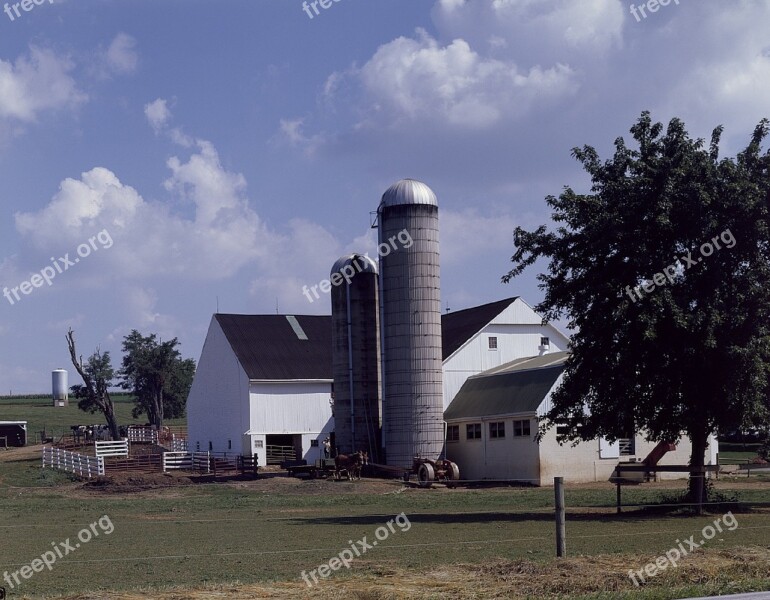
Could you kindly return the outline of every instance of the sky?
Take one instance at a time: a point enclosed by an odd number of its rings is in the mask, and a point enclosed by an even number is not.
[[[393,182],[409,176],[429,184],[439,199],[442,305],[454,311],[516,295],[535,306],[542,298],[535,267],[506,285],[500,279],[511,267],[514,228],[551,223],[545,196],[560,194],[565,186],[588,193],[591,183],[571,155],[572,148],[590,144],[606,159],[645,109],[662,123],[679,116],[692,136],[708,139],[714,126],[724,125],[722,154],[732,156],[746,145],[758,120],[770,116],[770,4],[763,0],[671,0],[664,5],[607,0],[326,0],[314,6],[295,0],[29,0],[4,4],[0,26],[0,393],[49,393],[52,368],[68,368],[71,384],[78,382],[68,358],[65,334],[72,327],[81,354],[109,350],[118,366],[122,339],[133,329],[179,340],[182,355],[198,360],[212,313],[331,314],[328,294],[310,303],[302,290],[325,279],[338,256],[355,251],[376,255],[376,236],[369,224],[382,194]]]

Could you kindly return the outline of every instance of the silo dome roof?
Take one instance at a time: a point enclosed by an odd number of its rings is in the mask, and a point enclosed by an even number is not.
[[[378,268],[376,262],[368,256],[354,253],[355,254],[344,255],[337,260],[332,267],[330,274],[339,273],[343,267],[350,265],[356,270],[356,273],[361,272],[377,274],[378,272]]]
[[[434,192],[425,184],[419,181],[407,178],[399,181],[388,188],[383,195],[381,201],[380,208],[399,205],[420,204],[434,206],[438,206],[437,198]]]

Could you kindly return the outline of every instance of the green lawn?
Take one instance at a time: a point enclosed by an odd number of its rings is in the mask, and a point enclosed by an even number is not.
[[[102,534],[59,563],[51,572],[45,571],[24,582],[22,592],[36,595],[145,587],[192,586],[231,582],[300,581],[300,571],[313,569],[350,545],[349,540],[374,539],[376,529],[403,511],[411,524],[409,531],[398,529],[358,561],[354,570],[336,573],[335,578],[370,576],[394,571],[425,572],[459,563],[481,564],[501,559],[549,563],[554,557],[553,489],[543,488],[503,488],[480,490],[403,490],[397,481],[364,493],[366,483],[266,479],[238,486],[217,484],[189,485],[139,493],[107,493],[72,487],[65,475],[41,473],[37,459],[0,463],[0,572],[16,570],[50,548],[52,542],[74,540],[80,530],[107,514],[115,529],[110,535]],[[701,517],[646,514],[630,510],[618,518],[612,509],[583,510],[574,507],[613,506],[615,489],[607,483],[594,486],[567,486],[568,525],[567,542],[569,556],[618,555],[626,567],[637,569],[675,545],[675,540],[696,535],[719,514]],[[707,547],[724,549],[747,546],[767,546],[770,512],[736,513],[739,528],[719,534]],[[648,486],[626,489],[624,499],[631,503],[654,502],[673,492]],[[767,487],[731,481],[735,496],[747,501],[767,500]]]
[[[72,402],[66,407],[53,407],[51,398],[6,398],[0,397],[0,420],[27,421],[28,440],[31,444],[37,440],[37,432],[45,429],[48,434],[57,436],[70,433],[70,426],[78,424],[99,424],[106,423],[101,413],[91,414],[79,410],[76,402]],[[118,421],[120,425],[137,424],[142,424],[146,422],[146,416],[135,420],[131,415],[133,404],[132,396],[127,395],[112,395]],[[186,418],[165,421],[167,425],[186,425]]]

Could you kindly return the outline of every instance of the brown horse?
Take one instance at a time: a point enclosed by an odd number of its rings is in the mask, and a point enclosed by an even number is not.
[[[340,480],[343,469],[347,474],[348,480],[361,479],[361,472],[363,465],[368,464],[368,453],[364,451],[360,451],[349,455],[340,454],[335,457],[335,479]]]

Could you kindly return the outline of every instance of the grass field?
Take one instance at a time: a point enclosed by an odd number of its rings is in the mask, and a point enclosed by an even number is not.
[[[770,589],[770,510],[763,508],[737,513],[738,529],[724,532],[675,568],[652,580],[644,592],[635,589],[626,571],[640,568],[712,522],[720,513],[699,517],[671,514],[653,514],[631,509],[619,517],[613,513],[614,489],[609,483],[567,486],[569,561],[554,560],[553,490],[547,488],[443,489],[406,489],[399,481],[304,481],[280,477],[244,482],[193,484],[186,478],[158,475],[144,479],[133,477],[98,483],[75,482],[65,475],[40,469],[37,448],[0,452],[0,572],[17,570],[68,537],[75,542],[79,530],[107,514],[115,531],[97,537],[54,565],[53,570],[35,574],[8,597],[68,595],[111,589],[101,597],[128,598],[165,597],[169,598],[252,597],[293,598],[502,598],[527,597],[572,598],[673,598],[712,591]],[[408,531],[398,528],[367,553],[311,589],[302,580],[299,573],[316,568],[365,536],[373,542],[376,529],[403,511],[410,521]],[[767,501],[770,484],[766,477],[720,481],[717,486],[744,501]],[[682,491],[683,481],[632,487],[623,492],[626,503],[651,503]]]
[[[70,426],[78,424],[97,424],[106,423],[101,413],[91,414],[79,410],[76,402],[72,402],[66,407],[53,407],[51,398],[36,398],[0,397],[0,420],[21,421],[27,421],[28,438],[31,444],[36,440],[37,432],[45,429],[48,434],[57,436],[70,433]],[[128,395],[112,395],[118,421],[120,425],[141,424],[146,423],[146,418],[134,419],[131,415],[134,400]],[[166,425],[186,425],[186,419],[166,420]]]
[[[625,508],[621,516],[614,514],[615,487],[605,483],[566,486],[568,559],[554,559],[553,490],[548,488],[408,489],[399,481],[304,481],[282,477],[200,484],[182,475],[124,476],[86,483],[58,471],[40,469],[40,446],[0,451],[0,575],[17,571],[68,539],[75,545],[80,531],[106,514],[115,531],[103,533],[13,589],[2,580],[10,599],[39,597],[143,599],[216,598],[349,598],[376,600],[403,598],[536,598],[602,600],[612,598],[662,600],[720,592],[770,590],[770,508],[756,504],[770,500],[770,475],[723,479],[715,485],[724,498],[755,504],[752,508],[734,508],[739,528],[721,533],[704,547],[649,582],[644,589],[635,588],[628,575],[701,530],[729,508],[713,506],[711,516],[693,517],[681,510]],[[31,440],[38,429],[68,433],[71,424],[101,422],[101,416],[85,414],[74,405],[54,409],[47,398],[18,399],[0,398],[0,420],[27,420]],[[409,520],[409,528],[397,528],[351,564],[311,588],[300,577],[365,537],[371,544],[379,527],[402,512]],[[642,485],[624,489],[623,504],[654,504],[673,500],[684,491],[684,481]],[[114,397],[120,424],[133,423],[130,397]]]

